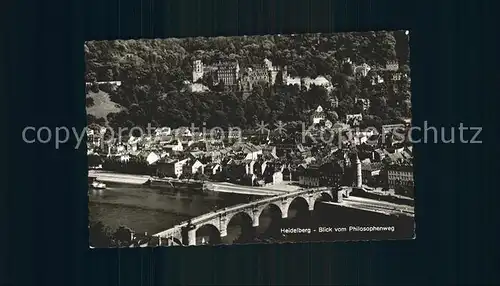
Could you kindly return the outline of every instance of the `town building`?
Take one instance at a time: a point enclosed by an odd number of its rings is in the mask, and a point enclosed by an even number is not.
[[[183,165],[183,169],[182,173],[185,174],[204,174],[204,164],[199,160],[189,160],[184,164]]]
[[[306,187],[338,186],[341,182],[342,177],[344,173],[344,168],[338,162],[332,161],[322,164],[312,164],[308,166],[304,169],[299,176],[299,185]]]
[[[162,160],[158,161],[156,165],[157,175],[161,177],[168,177],[179,178],[183,173],[183,169],[184,165],[188,163],[189,159],[186,158],[181,160],[175,159],[170,159]]]
[[[390,61],[386,63],[385,68],[386,71],[398,71],[399,69],[399,63],[396,61]]]
[[[356,126],[360,126],[359,125],[363,119],[363,117],[361,113],[357,113],[359,114],[347,114],[346,117],[346,124],[347,124],[352,127]]]
[[[314,124],[318,124],[326,118],[325,113],[322,107],[320,106],[319,105],[313,113],[311,117],[313,125]]]
[[[367,185],[372,186],[377,183],[378,183],[377,178],[379,178],[381,171],[383,167],[383,164],[379,162],[372,162],[368,163],[362,163],[361,169],[362,167],[362,180],[363,184]]]
[[[218,163],[210,163],[206,165],[204,169],[204,174],[210,176],[214,176],[221,172],[222,170],[222,166]]]
[[[331,108],[336,109],[334,108],[338,108],[339,104],[339,101],[337,97],[336,96],[332,96],[330,99]]]
[[[401,132],[405,130],[406,130],[406,128],[405,124],[392,124],[388,125],[382,125],[382,135],[386,135],[390,133]]]
[[[398,189],[398,187],[407,187],[414,188],[414,178],[413,169],[412,165],[393,164],[388,166],[386,171],[387,175],[387,182],[389,188]]]
[[[361,107],[363,111],[367,111],[369,109],[370,105],[370,100],[366,98],[355,98],[355,104],[359,104]]]

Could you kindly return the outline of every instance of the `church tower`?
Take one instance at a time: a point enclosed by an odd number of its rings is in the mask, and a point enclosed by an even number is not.
[[[362,173],[361,162],[357,154],[354,155],[355,165],[355,187],[358,188],[362,188]]]

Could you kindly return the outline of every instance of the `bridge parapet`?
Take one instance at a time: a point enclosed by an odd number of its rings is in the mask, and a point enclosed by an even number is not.
[[[227,236],[227,228],[231,220],[235,215],[243,213],[248,216],[252,223],[253,228],[259,226],[259,217],[268,205],[273,205],[280,210],[282,218],[287,218],[290,206],[295,199],[301,198],[307,203],[309,212],[314,210],[316,200],[326,195],[332,200],[337,200],[337,192],[343,192],[324,187],[323,188],[303,189],[298,191],[275,196],[244,204],[241,204],[222,209],[193,218],[190,222],[183,222],[167,230],[158,233],[153,235],[169,239],[175,238],[182,241],[182,230],[190,224],[194,227],[188,231],[188,237],[189,245],[195,245],[195,232],[201,227],[208,224],[214,226],[219,232],[221,237]]]

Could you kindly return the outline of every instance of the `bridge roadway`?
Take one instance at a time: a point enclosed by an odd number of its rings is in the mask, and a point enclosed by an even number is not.
[[[209,182],[213,187],[213,191],[217,192],[230,193],[250,195],[261,196],[274,196],[284,194],[291,191],[284,190],[274,189],[263,187],[257,187],[238,185],[227,183],[219,183]]]
[[[196,231],[201,227],[205,225],[211,225],[217,229],[221,237],[227,236],[227,228],[232,217],[240,213],[247,214],[251,220],[253,228],[259,226],[259,218],[261,214],[268,205],[273,205],[280,210],[282,218],[287,218],[289,208],[292,202],[296,199],[301,199],[306,202],[310,211],[314,210],[316,200],[321,199],[341,203],[344,197],[348,197],[351,189],[335,189],[325,187],[321,188],[305,189],[275,196],[244,204],[240,204],[235,206],[226,208],[202,215],[163,231],[153,235],[162,239],[166,239],[169,245],[175,245],[177,241],[182,241],[182,237],[183,229],[187,229],[187,235],[188,245],[196,245]]]

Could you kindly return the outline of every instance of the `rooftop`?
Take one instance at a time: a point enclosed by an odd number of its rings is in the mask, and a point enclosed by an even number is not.
[[[383,167],[383,163],[377,162],[372,162],[374,163],[362,164],[362,170],[370,171],[374,171],[381,170]]]

